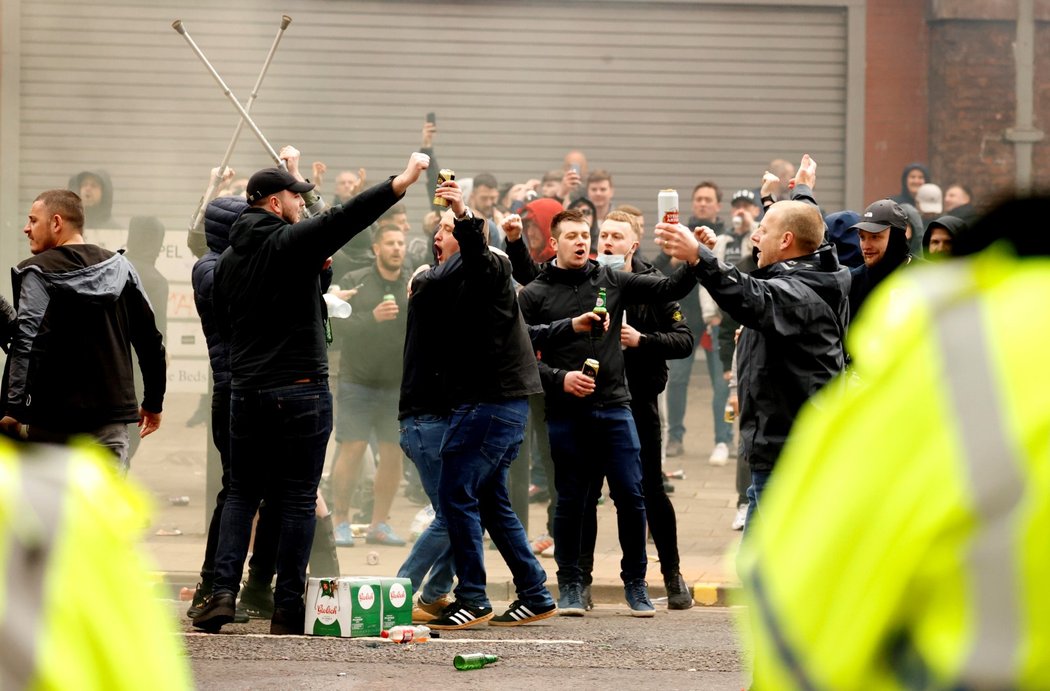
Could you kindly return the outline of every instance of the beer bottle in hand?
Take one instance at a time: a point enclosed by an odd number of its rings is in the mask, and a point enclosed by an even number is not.
[[[605,323],[608,315],[607,307],[606,288],[600,287],[598,293],[596,304],[592,311],[600,317],[600,321],[592,322],[591,331],[591,337],[599,339],[603,336]]]

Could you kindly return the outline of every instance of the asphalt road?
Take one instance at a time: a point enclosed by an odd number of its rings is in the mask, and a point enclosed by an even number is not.
[[[559,617],[522,627],[502,628],[483,626],[456,632],[443,632],[442,637],[422,644],[400,645],[374,639],[343,639],[304,637],[269,637],[267,621],[228,626],[216,635],[187,633],[184,639],[198,689],[411,689],[415,688],[510,689],[564,688],[589,689],[703,689],[737,691],[747,685],[735,624],[735,609],[698,607],[684,612],[669,612],[659,607],[654,619],[633,619],[623,605],[600,605],[585,617]],[[457,653],[481,652],[499,655],[500,662],[480,670],[460,672],[451,663]],[[497,603],[495,609],[501,612],[507,603]],[[193,630],[182,617],[187,632]]]

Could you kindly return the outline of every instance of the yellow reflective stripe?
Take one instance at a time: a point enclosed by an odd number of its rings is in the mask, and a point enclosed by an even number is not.
[[[20,462],[19,483],[20,489],[14,496],[18,510],[11,513],[12,525],[7,526],[11,540],[4,575],[4,611],[0,619],[0,649],[3,661],[0,665],[0,689],[24,689],[34,680],[37,660],[37,647],[44,618],[43,611],[47,579],[46,574],[63,514],[68,478],[68,455],[50,448],[24,445],[19,448]]]
[[[940,342],[944,377],[961,436],[960,446],[973,493],[973,507],[978,523],[966,560],[968,564],[973,639],[958,680],[965,686],[1001,685],[1015,678],[1017,654],[1020,648],[1020,620],[1018,552],[1020,547],[1014,524],[1017,509],[1025,491],[1016,447],[1006,436],[1007,427],[1001,417],[1006,407],[1001,403],[992,364],[980,299],[976,295],[947,290],[952,282],[958,290],[962,276],[956,275],[930,291],[934,302],[935,330]],[[955,292],[957,302],[948,297],[949,292]]]

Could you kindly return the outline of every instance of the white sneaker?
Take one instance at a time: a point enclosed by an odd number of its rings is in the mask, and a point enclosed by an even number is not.
[[[746,520],[748,509],[748,504],[742,504],[738,506],[736,515],[731,525],[733,531],[738,531],[743,530]]]
[[[716,466],[723,466],[727,465],[729,457],[729,451],[727,443],[718,443],[714,448],[709,458],[709,464]]]

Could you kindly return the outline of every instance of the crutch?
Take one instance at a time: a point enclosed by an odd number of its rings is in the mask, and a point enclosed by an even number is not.
[[[206,205],[212,196],[229,162],[244,125],[244,120],[239,117],[235,130],[216,173],[212,174],[207,187],[191,219],[189,229],[191,233],[198,225],[202,219]],[[292,20],[289,16],[283,14],[280,27],[275,37],[247,102],[243,108],[246,113],[250,111],[278,46],[285,30]],[[193,45],[192,39],[186,34],[181,21],[177,21],[172,25],[178,32],[186,36],[187,40]]]
[[[206,67],[240,115],[242,120],[251,130],[278,167],[286,170],[286,165],[271,145],[248,113],[200,49],[186,30],[181,20],[176,20],[172,25],[177,32],[182,35]],[[304,208],[304,215],[309,216],[310,212]]]

